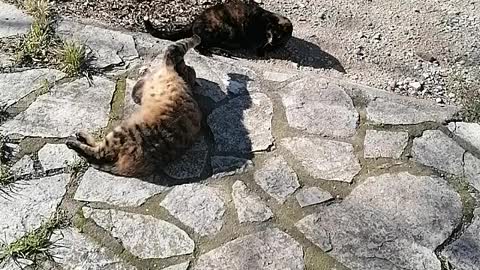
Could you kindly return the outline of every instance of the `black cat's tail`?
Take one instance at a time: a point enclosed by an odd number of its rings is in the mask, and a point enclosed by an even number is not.
[[[192,30],[191,25],[188,25],[178,30],[169,31],[156,29],[149,19],[148,18],[144,18],[144,25],[147,32],[153,36],[160,39],[164,39],[172,41],[175,41],[186,38],[191,37],[193,34]]]

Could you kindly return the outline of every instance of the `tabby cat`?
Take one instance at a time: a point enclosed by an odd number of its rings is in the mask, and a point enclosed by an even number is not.
[[[293,28],[291,21],[287,18],[278,14],[265,10],[252,0],[229,0],[227,2],[215,5],[203,11],[193,22],[182,29],[175,31],[164,31],[155,29],[151,22],[146,17],[144,20],[146,30],[152,35],[158,38],[172,40],[176,40],[190,36],[193,34],[199,35],[203,41],[196,49],[203,54],[209,54],[216,48],[229,50],[236,49],[247,49],[253,51],[259,57],[264,56],[266,51],[271,51],[284,46],[292,36]]]
[[[91,135],[81,131],[76,134],[76,139],[67,140],[66,145],[88,160],[96,168],[116,175],[137,177],[149,175],[159,166],[163,166],[179,156],[187,150],[197,138],[200,131],[202,114],[197,103],[193,98],[192,89],[195,83],[196,75],[195,70],[184,63],[184,56],[188,50],[200,44],[201,40],[197,35],[181,40],[167,47],[160,65],[147,69],[143,76],[137,81],[133,88],[132,99],[141,106],[129,118],[125,120],[111,132],[100,142],[96,142]]]

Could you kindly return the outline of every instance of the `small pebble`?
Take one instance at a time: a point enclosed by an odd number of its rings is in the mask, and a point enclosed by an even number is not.
[[[443,102],[442,98],[436,98],[436,102],[440,104],[444,103]]]
[[[411,87],[417,91],[421,89],[422,88],[422,84],[419,82],[412,82],[409,84],[410,86]]]

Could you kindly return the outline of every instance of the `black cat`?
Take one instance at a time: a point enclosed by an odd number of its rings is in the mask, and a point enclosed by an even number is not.
[[[146,30],[154,37],[175,41],[181,39],[190,37],[195,34],[201,37],[201,44],[195,49],[203,54],[209,54],[216,49],[234,50],[235,49],[247,49],[253,51],[258,56],[264,56],[266,52],[271,51],[284,46],[292,36],[293,28],[291,21],[287,18],[278,14],[265,10],[252,0],[231,0],[224,3],[213,6],[202,12],[192,23],[177,31],[163,31],[155,28],[148,19],[144,20]]]

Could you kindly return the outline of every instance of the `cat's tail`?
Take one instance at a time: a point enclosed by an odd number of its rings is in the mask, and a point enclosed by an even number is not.
[[[201,39],[198,35],[194,35],[188,38],[182,39],[168,46],[165,51],[164,56],[165,65],[170,66],[174,66],[184,60],[184,57],[188,50],[193,49],[201,43]]]
[[[153,36],[160,39],[164,39],[168,40],[175,41],[186,38],[192,36],[193,32],[192,31],[191,25],[188,25],[180,29],[171,31],[164,30],[160,30],[154,27],[152,23],[148,18],[144,18],[144,25],[147,32]]]

